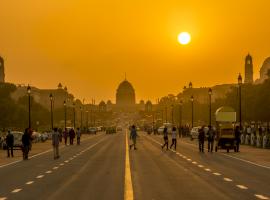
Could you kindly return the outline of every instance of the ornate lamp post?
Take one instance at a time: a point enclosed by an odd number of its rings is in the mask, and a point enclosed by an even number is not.
[[[65,127],[64,128],[66,129],[67,115],[67,108],[66,101],[64,101],[64,125]]]
[[[82,106],[80,106],[81,118],[81,131],[83,127],[83,111]]]
[[[29,125],[28,126],[30,130],[31,126],[31,88],[28,84],[27,90],[28,98],[28,114],[29,114],[28,116],[29,120],[28,118]]]
[[[179,128],[181,128],[182,124],[182,110],[183,102],[184,101],[180,100],[179,105]]]
[[[239,116],[240,130],[242,130],[242,112],[241,97],[241,91],[242,81],[242,77],[240,73],[239,74],[238,79],[239,93]]]
[[[191,103],[192,115],[192,127],[193,129],[194,121],[194,99],[193,94],[190,99]]]
[[[73,102],[73,124],[75,130],[76,128],[76,117],[75,106],[75,102]]]
[[[88,110],[86,110],[86,131],[88,134]]]
[[[167,111],[167,106],[165,106],[165,122],[167,123],[168,122]]]
[[[211,127],[211,116],[212,110],[211,112],[212,106],[211,108],[212,104],[211,106],[212,102],[212,90],[210,87],[208,92],[209,96],[209,124]]]
[[[50,112],[51,110],[51,128],[53,131],[53,97],[52,92],[49,96],[50,100],[51,108]]]
[[[172,119],[172,126],[174,123],[174,105],[172,103],[171,108],[171,114],[172,116],[171,115]]]

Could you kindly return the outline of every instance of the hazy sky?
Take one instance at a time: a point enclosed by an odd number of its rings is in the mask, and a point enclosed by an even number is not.
[[[244,71],[244,58],[249,51],[253,55],[255,78],[259,75],[259,69],[266,57],[270,56],[270,28],[269,24],[270,14],[269,10],[270,0],[259,0],[255,1],[247,0],[209,0],[202,1],[196,0],[126,0],[0,0],[0,54],[6,59],[6,80],[10,82],[31,84],[41,88],[55,88],[60,81],[77,97],[87,99],[96,98],[96,102],[109,99],[115,101],[115,92],[118,85],[124,78],[125,71],[127,75],[127,79],[132,82],[136,92],[137,101],[141,99],[152,99],[172,93],[176,94],[191,80],[195,86],[211,86],[216,84],[236,82],[237,74]],[[177,41],[177,34],[183,31],[191,32],[192,42],[186,46],[181,46]]]

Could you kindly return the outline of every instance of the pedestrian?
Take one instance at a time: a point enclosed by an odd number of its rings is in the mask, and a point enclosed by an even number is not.
[[[80,145],[81,132],[80,128],[77,128],[77,133],[76,131],[77,139],[77,145]]]
[[[205,135],[205,131],[204,133],[205,126],[202,126],[201,130],[200,128],[199,131],[198,139],[199,141],[199,150],[200,152],[204,152],[204,145]]]
[[[65,145],[67,145],[68,132],[66,127],[63,133],[63,134]]]
[[[60,144],[62,141],[63,133],[61,132],[63,132],[61,128],[58,129],[59,135],[59,140]]]
[[[208,127],[207,137],[208,143],[208,152],[212,152],[211,153],[213,152],[214,140],[215,136],[215,132],[210,124]]]
[[[174,144],[174,148],[176,151],[177,139],[177,131],[176,127],[173,127],[172,130],[172,143],[170,147],[170,150]]]
[[[236,126],[235,132],[235,136],[236,148],[236,152],[239,152],[239,148],[241,140],[241,138],[240,140],[241,136],[240,127],[238,126]]]
[[[162,150],[166,145],[166,150],[168,150],[168,144],[169,146],[168,141],[168,131],[166,126],[163,131],[163,133],[164,145],[162,145]]]
[[[58,129],[56,128],[53,129],[52,138],[52,143],[53,147],[54,159],[58,159],[60,157],[59,154],[59,145],[60,141]]]
[[[75,132],[73,128],[69,131],[70,143],[70,145],[73,145],[73,143],[75,136]]]
[[[23,160],[28,160],[28,156],[31,146],[31,142],[30,129],[28,128],[26,128],[24,133],[22,137],[22,142],[23,156]]]
[[[131,149],[133,145],[135,151],[136,149],[137,151],[136,144],[136,139],[138,135],[137,136],[137,131],[135,125],[132,125],[130,135],[130,139],[131,139],[133,143],[130,145],[129,146],[130,150]]]
[[[12,131],[8,130],[8,133],[6,137],[7,152],[7,157],[10,157],[11,154],[11,157],[14,157],[13,153],[14,139],[14,135],[10,132]]]

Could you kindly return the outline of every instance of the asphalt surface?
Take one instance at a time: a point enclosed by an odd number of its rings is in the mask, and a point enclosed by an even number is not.
[[[149,136],[141,132],[137,142],[138,150],[128,150],[126,144],[125,132],[112,135],[99,134],[85,141],[79,146],[68,146],[60,149],[60,159],[54,161],[52,152],[48,152],[25,161],[20,162],[4,167],[0,168],[0,200],[9,199],[25,199],[29,200],[34,199],[95,199],[113,199],[117,200],[126,199],[150,200],[197,199],[268,199],[270,196],[270,169],[231,158],[227,154],[222,152],[214,153],[199,153],[196,144],[191,144],[178,140],[177,151],[168,150],[162,150],[160,144],[163,143],[162,137],[158,136]],[[128,183],[127,172],[130,168],[131,176],[131,187],[127,187]],[[127,188],[132,189],[131,196],[125,196]],[[129,157],[129,163],[125,160],[127,154]]]

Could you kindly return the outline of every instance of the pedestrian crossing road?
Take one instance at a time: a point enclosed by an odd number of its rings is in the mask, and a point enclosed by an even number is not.
[[[30,200],[35,199],[63,199],[67,200],[82,199],[104,200],[113,199],[117,200],[126,199],[150,200],[201,199],[270,199],[270,169],[232,158],[223,153],[199,153],[197,147],[193,144],[178,140],[177,150],[161,150],[162,137],[150,135],[140,132],[137,142],[137,150],[129,150],[128,138],[125,132],[112,135],[100,134],[83,141],[81,145],[68,146],[60,149],[60,159],[54,161],[52,152],[47,152],[34,157],[27,161],[19,162],[0,168],[0,200],[13,199],[25,199]]]

